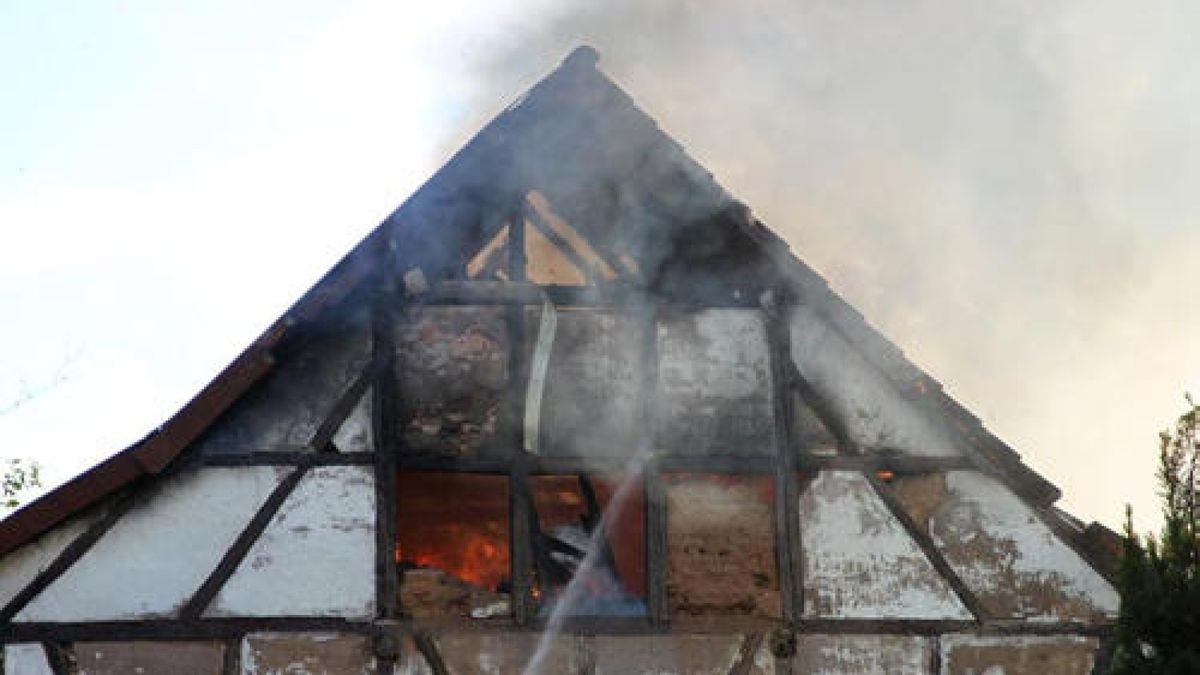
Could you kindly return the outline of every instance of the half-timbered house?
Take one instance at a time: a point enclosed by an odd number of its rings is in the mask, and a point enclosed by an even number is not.
[[[1087,527],[1054,506],[1060,494],[867,323],[598,70],[596,52],[582,47],[487,126],[176,415],[141,441],[0,522],[0,630],[7,674],[20,673],[624,673],[855,673],[1084,675],[1101,663],[1119,602]]]

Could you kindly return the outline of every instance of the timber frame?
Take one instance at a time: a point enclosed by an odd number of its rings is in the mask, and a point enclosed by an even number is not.
[[[618,278],[609,281],[561,240],[528,203],[526,185],[515,199],[505,196],[489,217],[492,225],[509,223],[505,279],[468,279],[465,250],[426,286],[411,289],[404,275],[412,261],[395,234],[423,192],[418,192],[270,328],[192,402],[154,434],[0,524],[0,555],[11,551],[73,515],[91,509],[102,514],[0,611],[0,643],[44,642],[56,673],[65,671],[59,647],[70,642],[121,640],[241,639],[255,631],[323,631],[372,636],[382,673],[390,672],[400,640],[411,639],[436,673],[447,670],[430,631],[543,630],[533,595],[532,476],[627,472],[628,456],[562,456],[530,453],[525,435],[525,393],[531,368],[526,309],[545,305],[628,314],[637,324],[639,349],[637,439],[648,460],[638,468],[645,507],[646,616],[633,618],[574,618],[562,628],[571,635],[744,632],[745,640],[733,672],[747,672],[760,645],[769,644],[783,673],[798,634],[895,634],[930,636],[930,662],[937,666],[940,634],[965,632],[986,636],[1093,636],[1110,641],[1116,628],[1112,622],[1030,622],[991,616],[892,492],[891,478],[971,469],[1006,484],[1036,516],[1104,578],[1112,580],[1108,566],[1089,553],[1087,542],[1053,506],[1059,491],[1019,461],[1019,456],[992,435],[850,309],[766,227],[738,208],[722,215],[721,223],[754,242],[771,265],[764,293],[755,288],[702,301],[688,295],[674,296],[637,279],[613,253],[598,244],[593,248]],[[147,486],[199,466],[222,467],[272,466],[290,469],[175,618],[92,622],[12,622],[17,613],[83,556],[135,502],[137,493]],[[371,467],[375,478],[375,616],[369,620],[308,617],[210,618],[203,613],[303,477],[315,467]],[[828,470],[858,472],[970,613],[971,620],[869,619],[816,619],[805,616],[804,554],[798,501],[814,474]],[[401,580],[396,566],[397,514],[397,473],[413,471],[488,474],[508,478],[512,616],[505,620],[413,620],[400,601]],[[659,356],[655,333],[664,314],[728,308],[754,314],[765,329],[771,405],[773,453],[686,455],[655,449]],[[672,618],[668,604],[666,475],[678,473],[768,476],[773,488],[772,529],[780,605],[778,617]],[[396,328],[406,307],[502,308],[507,366],[496,435],[475,457],[422,454],[405,446],[399,416],[405,392],[397,385]],[[188,452],[210,427],[273,368],[280,345],[304,338],[304,326],[353,302],[369,306],[370,360],[350,381],[307,443],[295,447],[250,449],[236,453]],[[838,418],[792,362],[786,318],[791,307],[812,306],[893,381],[905,381],[898,391],[954,433],[957,444],[970,450],[956,457],[927,457],[855,447]],[[526,222],[555,246],[586,276],[587,286],[539,285],[529,280],[524,242]],[[331,441],[360,398],[370,391],[373,451],[341,452]],[[798,403],[812,412],[835,440],[835,448],[811,448],[795,435]],[[430,183],[448,179],[470,159],[465,148]],[[508,110],[479,135],[484,139],[515,125]],[[569,57],[561,77],[577,74],[583,55]],[[238,672],[238,656],[228,649],[226,673]]]

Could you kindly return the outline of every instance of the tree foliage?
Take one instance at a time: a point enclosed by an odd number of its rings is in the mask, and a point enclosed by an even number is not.
[[[3,460],[3,474],[2,478],[3,490],[2,501],[0,501],[0,514],[19,507],[25,492],[41,485],[40,478],[40,468],[38,463],[20,459]]]
[[[1119,675],[1193,675],[1200,672],[1200,484],[1200,407],[1188,396],[1188,410],[1180,417],[1173,430],[1161,432],[1158,480],[1164,515],[1163,530],[1158,537],[1149,535],[1142,539],[1133,531],[1131,510],[1127,505],[1126,534],[1119,583],[1122,598],[1118,629],[1118,640],[1114,672]]]

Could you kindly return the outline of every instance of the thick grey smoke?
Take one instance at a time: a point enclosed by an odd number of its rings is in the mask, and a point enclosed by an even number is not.
[[[1152,477],[1154,435],[1180,408],[1183,391],[1200,386],[1200,206],[1193,187],[1200,182],[1200,93],[1188,71],[1200,55],[1186,32],[1200,20],[1200,8],[1183,3],[1063,2],[694,2],[546,3],[527,6],[524,26],[500,37],[504,48],[480,52],[469,109],[481,110],[477,123],[582,42],[598,47],[603,68],[730,190],[749,205],[855,306],[1066,493],[1066,507],[1114,525],[1126,500],[1133,502],[1143,524],[1155,518]]]

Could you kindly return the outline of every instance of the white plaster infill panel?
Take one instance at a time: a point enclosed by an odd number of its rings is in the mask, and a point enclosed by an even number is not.
[[[903,397],[893,384],[835,329],[809,307],[799,306],[792,310],[789,320],[792,359],[798,370],[829,405],[853,442],[866,449],[889,449],[920,456],[954,456],[962,454],[947,435],[918,407]]]
[[[946,474],[946,499],[929,517],[929,532],[949,564],[989,610],[1000,615],[1048,621],[1075,619],[1096,619],[1097,615],[1116,616],[1120,599],[1114,588],[1064,542],[1025,504],[1010,489],[994,479],[976,471],[953,471]]]
[[[278,483],[281,469],[270,467],[225,467],[193,470],[158,485],[116,523],[81,559],[33,600],[15,618],[15,622],[115,620],[172,616],[196,591]]]
[[[373,616],[375,605],[375,486],[371,467],[343,466],[315,468],[307,473],[284,503],[232,576],[219,591],[206,616],[330,616],[361,618]]]
[[[43,646],[39,643],[21,643],[19,644],[9,644],[4,646],[4,675],[54,675]]]
[[[804,617],[871,619],[875,618],[972,619],[969,612],[861,474],[850,471],[822,471],[799,499],[804,565]]]
[[[95,521],[98,513],[94,513],[81,518],[70,521],[55,528],[0,559],[0,607],[4,607],[38,575],[45,569],[79,536]]]

